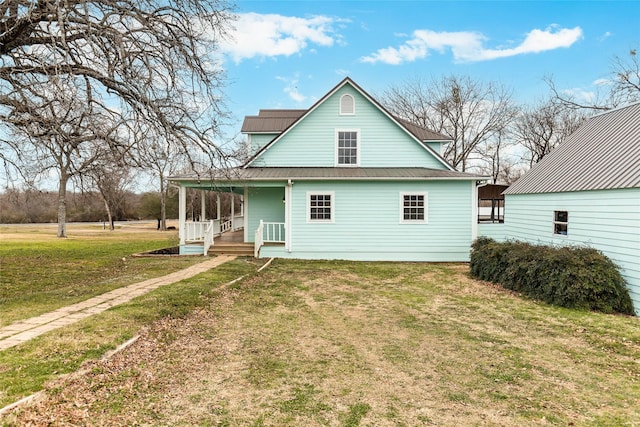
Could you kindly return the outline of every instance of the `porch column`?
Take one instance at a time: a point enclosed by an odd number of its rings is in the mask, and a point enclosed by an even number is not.
[[[235,231],[235,197],[233,191],[231,194],[231,231]]]
[[[206,192],[205,190],[201,190],[201,212],[200,221],[202,222],[206,221]]]
[[[291,231],[291,215],[292,205],[291,201],[292,195],[292,188],[293,182],[289,179],[286,187],[285,188],[285,248],[288,252],[292,252]]]
[[[217,218],[220,222],[221,220],[221,202],[220,195],[221,194],[217,193],[216,205],[217,209],[217,215],[216,220]]]
[[[244,239],[243,237],[244,242],[249,242],[249,234],[248,215],[245,215],[245,212],[249,212],[248,206],[245,206],[246,202],[247,204],[249,200],[248,193],[248,187],[244,187],[243,206],[242,204],[243,216],[243,217]]]
[[[186,187],[180,185],[179,188],[179,229],[180,245],[185,245],[186,221]]]

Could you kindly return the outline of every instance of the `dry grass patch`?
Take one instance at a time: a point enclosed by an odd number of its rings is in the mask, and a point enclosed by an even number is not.
[[[261,274],[211,295],[208,306],[179,319],[164,318],[145,330],[139,342],[110,360],[86,363],[87,373],[48,384],[46,398],[5,418],[8,424],[57,425],[194,425],[298,426],[499,425],[638,425],[640,421],[640,329],[636,318],[571,311],[531,302],[487,284],[468,279],[466,265],[431,265],[412,263],[374,263],[277,261]]]

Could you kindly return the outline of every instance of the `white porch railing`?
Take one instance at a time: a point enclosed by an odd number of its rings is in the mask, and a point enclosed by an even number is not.
[[[203,242],[203,253],[207,254],[209,249],[214,243],[214,219],[209,221],[197,222],[195,221],[185,222],[185,231],[184,229],[185,242]]]
[[[184,236],[185,241],[190,242],[199,242],[204,241],[207,229],[211,225],[213,221],[207,221],[201,222],[193,221],[189,221],[184,224],[185,227]]]
[[[265,222],[261,220],[256,230],[254,238],[254,257],[258,257],[260,248],[266,243],[285,243],[286,241],[285,223],[273,222]]]

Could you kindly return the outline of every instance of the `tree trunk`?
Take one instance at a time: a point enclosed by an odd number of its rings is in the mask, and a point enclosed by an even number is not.
[[[113,221],[112,214],[111,210],[106,198],[103,196],[102,198],[104,203],[106,212],[108,216],[108,221],[110,225],[109,228],[112,232],[115,229]]]
[[[66,194],[68,178],[68,174],[64,170],[60,172],[58,196],[58,224],[57,237],[62,238],[66,238]]]
[[[160,197],[161,211],[160,220],[161,218],[160,225],[160,229],[161,231],[165,231],[167,230],[166,223],[166,194],[164,182],[163,178],[161,175],[160,182]]]

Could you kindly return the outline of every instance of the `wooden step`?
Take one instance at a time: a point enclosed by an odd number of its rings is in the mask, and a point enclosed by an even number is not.
[[[213,246],[210,247],[208,253],[212,255],[223,255],[252,256],[254,255],[254,245],[250,243],[220,243],[216,242]]]

